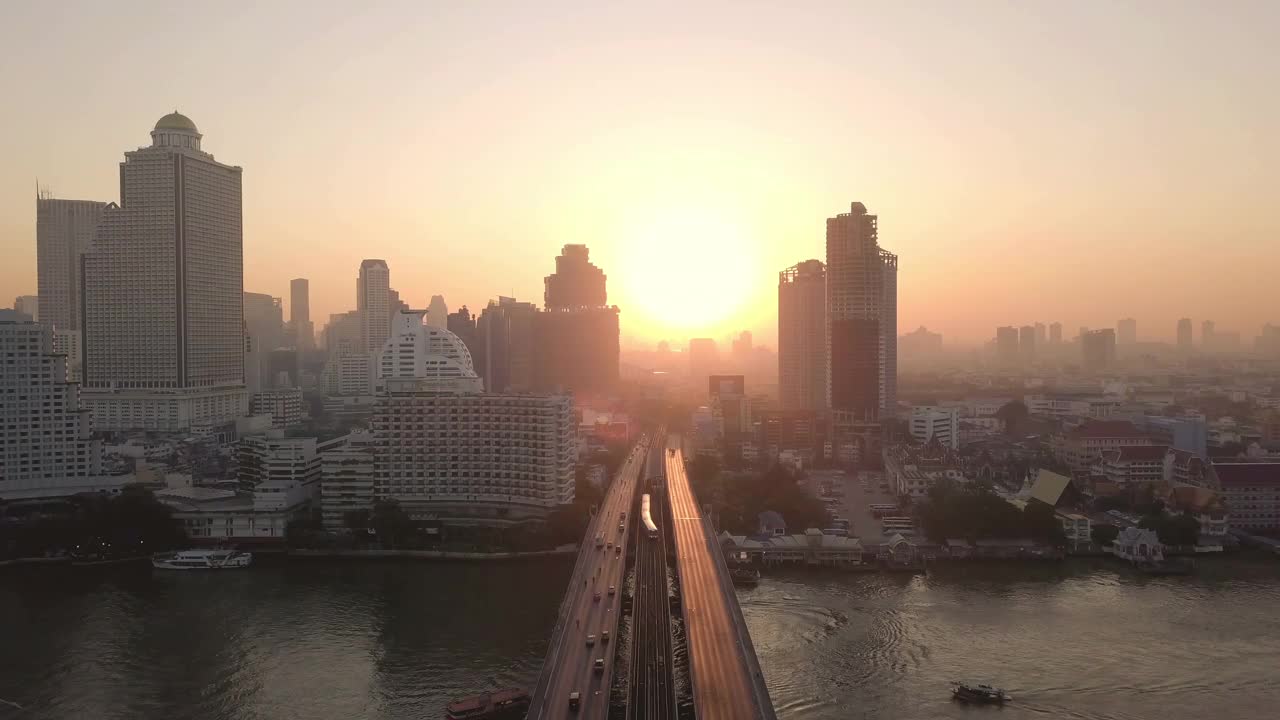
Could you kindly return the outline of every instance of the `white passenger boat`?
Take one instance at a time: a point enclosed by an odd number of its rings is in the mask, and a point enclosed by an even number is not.
[[[152,566],[157,569],[180,570],[230,569],[248,568],[252,561],[252,554],[228,549],[196,549],[153,555]]]

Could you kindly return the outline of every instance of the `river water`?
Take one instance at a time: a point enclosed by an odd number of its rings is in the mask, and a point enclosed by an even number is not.
[[[261,565],[240,573],[153,573],[147,568],[76,569],[26,568],[0,571],[0,697],[25,709],[0,703],[0,720],[46,718],[379,720],[440,718],[447,699],[486,688],[534,684],[571,564],[566,557],[496,564],[291,562]],[[1158,718],[1162,720],[1276,717],[1280,695],[1280,561],[1243,555],[1201,561],[1195,577],[1149,578],[1103,560],[1059,564],[969,565],[932,571],[930,576],[820,574],[798,571],[772,575],[738,594],[780,719],[871,718],[975,718],[998,712],[1001,718]],[[964,677],[1003,684],[1017,699],[1004,709],[963,707],[947,700],[947,681]]]

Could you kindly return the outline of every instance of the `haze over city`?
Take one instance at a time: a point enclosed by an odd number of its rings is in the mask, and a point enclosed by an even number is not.
[[[287,297],[287,273],[311,278],[313,318],[351,308],[355,269],[363,257],[385,257],[408,305],[423,308],[433,293],[476,309],[499,294],[537,300],[549,259],[566,243],[586,243],[610,280],[610,302],[620,306],[623,345],[753,330],[758,343],[776,342],[776,272],[804,257],[823,258],[823,221],[857,197],[881,217],[880,241],[901,256],[899,331],[925,325],[952,342],[986,342],[998,325],[1057,320],[1073,330],[1137,316],[1143,339],[1171,340],[1179,316],[1208,317],[1248,338],[1272,320],[1270,269],[1280,262],[1279,223],[1267,193],[1278,184],[1279,72],[1269,37],[1280,18],[1274,3],[1235,3],[1228,10],[1197,3],[1077,3],[1070,6],[812,3],[783,7],[767,3],[649,4],[643,9],[575,3],[399,3],[363,8],[285,2],[188,14],[159,3],[25,5],[8,8],[0,36],[10,61],[0,65],[6,165],[0,176],[0,295],[35,293],[34,198],[36,179],[59,197],[117,200],[119,152],[144,145],[155,116],[176,108],[198,121],[208,150],[244,168],[245,290]]]

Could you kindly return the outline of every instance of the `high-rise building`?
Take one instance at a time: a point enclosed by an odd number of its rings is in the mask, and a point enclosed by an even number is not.
[[[709,394],[712,414],[720,435],[732,440],[740,437],[751,430],[751,409],[745,393],[745,378],[741,375],[710,375],[709,380]]]
[[[555,258],[556,271],[545,277],[544,303],[547,309],[595,308],[605,306],[607,301],[605,272],[589,261],[589,250],[586,245],[571,244],[563,246],[561,254]]]
[[[1019,339],[1018,352],[1020,361],[1024,364],[1030,364],[1034,362],[1036,358],[1036,335],[1034,326],[1022,326],[1019,330]]]
[[[1052,322],[1049,327],[1049,341],[1053,344],[1060,344],[1062,341],[1062,331],[1063,327],[1060,322]]]
[[[442,391],[477,393],[484,391],[481,379],[474,371],[473,360],[466,346],[461,339],[446,329],[433,327],[426,323],[427,311],[409,311],[397,312],[394,331],[380,354],[378,369],[379,382],[392,378],[418,378],[435,382]]]
[[[100,429],[187,430],[193,425],[210,426],[229,423],[247,411],[248,399],[244,384],[243,255],[241,168],[220,163],[201,149],[202,136],[189,118],[175,112],[160,119],[151,133],[152,145],[126,153],[120,168],[120,203],[105,207],[88,251],[82,257],[82,292],[84,401],[94,412],[94,423]]]
[[[483,367],[482,359],[478,357],[477,328],[475,316],[470,312],[467,306],[463,306],[447,316],[446,329],[458,336],[464,343],[470,352],[476,367]]]
[[[1093,331],[1088,331],[1082,335],[1081,340],[1084,366],[1090,370],[1104,370],[1113,365],[1116,357],[1116,335],[1113,329],[1107,328]]]
[[[463,343],[449,331],[412,326],[411,314],[401,314],[407,331],[394,340],[394,377],[385,377],[385,392],[378,397],[370,424],[376,439],[374,500],[396,500],[414,519],[445,518],[468,523],[503,525],[527,519],[543,518],[555,508],[573,501],[576,452],[576,425],[571,397],[480,393],[478,377]],[[415,359],[411,367],[398,361],[404,350]],[[412,348],[403,347],[400,340],[412,337]],[[409,377],[407,372],[424,373],[422,377]]]
[[[540,392],[608,392],[616,386],[620,372],[619,308],[602,306],[593,308],[551,309],[535,314],[534,354],[535,358],[534,389]]]
[[[39,297],[35,295],[23,295],[15,298],[13,309],[18,313],[25,316],[33,321],[39,322],[40,318]],[[48,326],[52,323],[44,323]]]
[[[1190,318],[1182,318],[1178,321],[1176,332],[1177,346],[1180,350],[1187,351],[1191,350],[1194,346],[1192,322]]]
[[[1117,326],[1117,343],[1123,345],[1132,345],[1137,343],[1137,326],[1135,318],[1125,318],[1118,321]]]
[[[1206,320],[1201,323],[1201,346],[1206,350],[1212,350],[1215,345],[1215,322],[1211,320]]]
[[[545,277],[545,311],[536,315],[534,388],[540,391],[606,392],[615,387],[619,377],[620,344],[619,313],[617,306],[607,306],[606,276],[602,269],[589,262],[589,249],[584,245],[566,245],[555,261],[555,272]]]
[[[1019,329],[1012,326],[1003,326],[996,329],[996,350],[997,360],[1000,364],[1008,366],[1017,365],[1019,358]]]
[[[442,295],[433,295],[430,300],[425,317],[426,324],[432,327],[443,329],[447,329],[449,312],[448,307]]]
[[[81,306],[81,257],[88,249],[107,203],[96,201],[55,199],[43,193],[37,195],[37,290],[42,306],[39,317],[32,317],[55,331],[82,331]]]
[[[935,358],[943,351],[943,336],[939,333],[932,332],[923,326],[914,331],[900,336],[898,352],[899,358],[904,364],[924,360]]]
[[[49,327],[32,321],[14,311],[0,311],[0,355],[7,359],[0,369],[0,452],[0,497],[7,497],[14,493],[40,493],[59,494],[58,489],[84,488],[101,470],[101,447],[93,437],[90,415],[80,407],[80,386],[67,380],[67,359],[53,350],[53,334]]]
[[[519,301],[509,297],[499,297],[496,302],[491,301],[481,314],[477,322],[477,332],[482,348],[482,365],[479,371],[487,392],[527,392],[533,389],[535,366],[535,328],[537,309],[533,303]]]
[[[897,361],[897,283],[898,257],[878,246],[878,217],[869,213],[861,202],[852,202],[849,212],[827,219],[826,247],[827,299],[828,394],[831,409],[848,422],[876,421],[883,414],[893,414],[896,405]]]
[[[268,294],[244,292],[243,297],[243,308],[245,329],[251,337],[258,338],[265,353],[283,347],[285,338],[285,327],[283,316],[282,299]]]
[[[695,384],[703,384],[718,367],[719,361],[717,345],[714,339],[708,338],[692,338],[688,344],[688,351],[690,376]]]
[[[1035,346],[1038,348],[1043,348],[1048,342],[1047,328],[1045,324],[1037,321],[1034,325],[1035,333]]]
[[[390,331],[393,310],[388,265],[383,259],[367,259],[362,261],[357,282],[357,311],[360,315],[361,327],[361,345],[365,352],[376,353],[381,352]]]
[[[354,349],[362,346],[360,317],[358,311],[347,311],[349,312],[331,314],[322,334],[325,347],[331,355],[346,342],[349,349]]]
[[[300,388],[281,388],[255,393],[251,396],[250,407],[250,414],[254,416],[267,416],[271,418],[271,427],[283,430],[301,424],[303,417],[303,396]]]
[[[290,323],[292,327],[297,349],[303,351],[315,349],[314,327],[310,317],[309,300],[309,281],[305,278],[295,278],[290,281]]]
[[[779,272],[778,295],[778,356],[780,400],[783,410],[806,410],[819,411],[827,408],[826,287],[826,268],[819,259],[809,259]]]
[[[753,348],[753,334],[749,331],[742,331],[737,338],[733,339],[731,345],[731,351],[734,358],[740,361],[745,361],[750,358]]]

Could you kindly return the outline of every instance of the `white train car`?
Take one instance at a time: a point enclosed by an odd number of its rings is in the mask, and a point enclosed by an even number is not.
[[[650,495],[646,493],[642,495],[641,510],[641,516],[647,532],[650,539],[657,539],[657,528],[651,517],[651,506]]]

